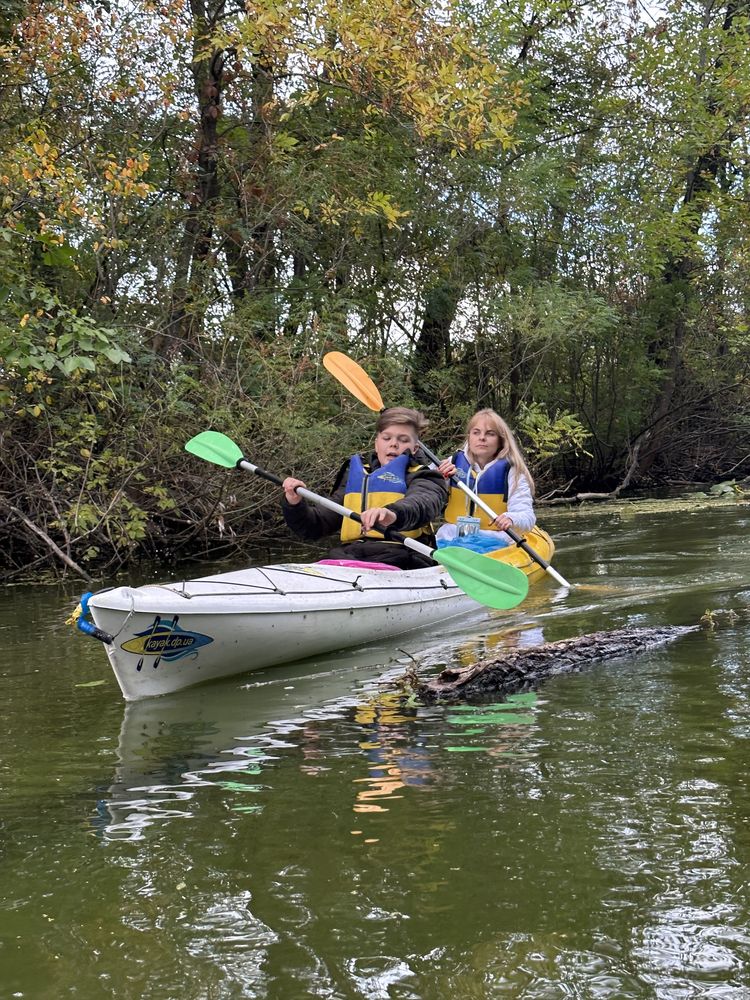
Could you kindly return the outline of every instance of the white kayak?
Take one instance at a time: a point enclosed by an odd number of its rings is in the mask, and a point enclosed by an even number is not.
[[[416,631],[485,606],[466,595],[442,566],[406,571],[374,564],[325,561],[314,563],[297,563],[262,566],[180,582],[103,590],[83,597],[78,628],[102,640],[122,693],[127,701],[171,693],[202,682],[265,668]],[[492,560],[517,568],[533,582],[545,573],[520,547],[512,546],[492,553]],[[548,534],[536,526],[525,538],[544,559],[551,559],[555,548]],[[91,612],[93,624],[85,619]]]
[[[255,670],[414,631],[482,606],[460,589],[441,566],[411,571],[385,570],[320,563],[302,563],[263,566],[181,582],[103,590],[86,598],[84,610],[90,612],[126,701],[170,693],[209,680]]]

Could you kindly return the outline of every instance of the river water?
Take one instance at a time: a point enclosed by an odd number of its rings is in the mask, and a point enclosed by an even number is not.
[[[199,1000],[234,998],[641,998],[750,998],[750,505],[654,510],[623,505],[622,511],[553,512],[543,520],[558,544],[557,567],[577,585],[567,594],[545,579],[513,613],[477,614],[437,632],[266,671],[126,707],[100,645],[62,624],[79,596],[79,584],[6,588],[0,610],[0,998],[133,998]],[[416,658],[424,674],[504,648],[626,625],[694,624],[709,610],[715,625],[646,654],[598,664],[496,707],[427,708],[402,704],[387,683]]]

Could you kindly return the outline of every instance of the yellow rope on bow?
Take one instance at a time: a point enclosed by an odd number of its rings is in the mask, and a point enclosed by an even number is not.
[[[70,617],[66,620],[65,624],[70,625],[75,625],[80,617],[83,610],[82,605],[80,601],[76,608]]]

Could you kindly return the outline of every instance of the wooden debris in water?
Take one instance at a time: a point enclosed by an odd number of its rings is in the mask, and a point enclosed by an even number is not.
[[[493,699],[506,696],[535,687],[543,680],[559,674],[577,671],[589,663],[617,657],[631,657],[646,649],[665,644],[697,630],[698,626],[667,626],[650,628],[629,628],[597,632],[525,649],[509,650],[501,656],[478,662],[467,667],[446,668],[437,677],[426,682],[420,680],[416,687],[416,692],[421,701],[428,703]]]

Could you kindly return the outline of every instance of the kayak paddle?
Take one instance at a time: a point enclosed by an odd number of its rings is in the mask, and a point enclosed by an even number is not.
[[[446,568],[458,587],[474,600],[491,608],[506,610],[515,607],[527,596],[528,580],[525,574],[516,568],[472,551],[455,547],[449,547],[437,550],[388,528],[378,528],[386,537],[433,559]],[[185,450],[211,463],[227,468],[243,468],[278,486],[282,485],[282,479],[250,462],[236,443],[226,435],[213,431],[205,431],[191,438],[185,445]],[[360,515],[330,499],[300,486],[297,491],[299,495],[312,502],[361,523]]]
[[[358,363],[341,352],[328,352],[323,358],[323,363],[327,370],[361,402],[371,410],[379,412],[383,409],[383,401],[380,393],[370,377]],[[570,589],[571,585],[512,528],[505,528],[505,533],[528,555],[562,586]],[[494,521],[498,516],[467,484],[453,477],[450,482],[459,488]],[[420,440],[419,445],[428,459],[436,465],[440,465],[440,460]]]
[[[324,367],[356,398],[371,410],[378,412],[384,408],[382,396],[370,377],[359,364],[342,352],[332,351],[325,354],[322,359]]]

